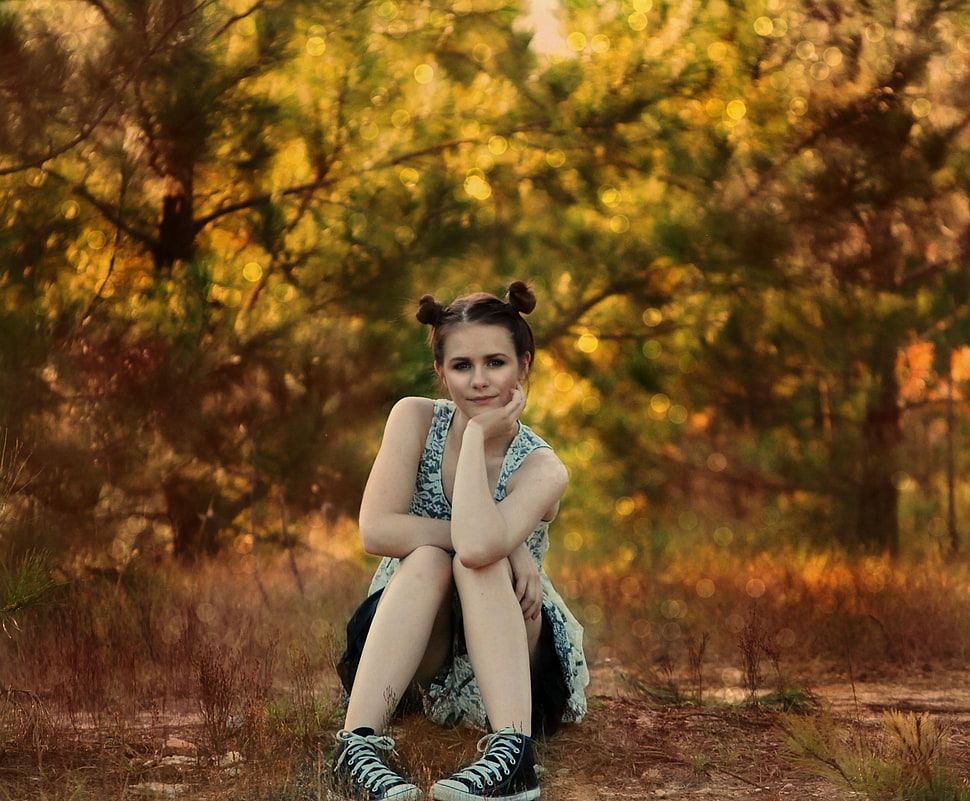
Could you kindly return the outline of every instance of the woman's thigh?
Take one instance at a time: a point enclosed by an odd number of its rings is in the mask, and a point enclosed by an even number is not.
[[[415,675],[415,682],[421,687],[427,687],[442,668],[451,658],[454,639],[454,629],[455,623],[452,608],[452,597],[450,592],[444,599],[439,608],[433,624],[426,649]]]

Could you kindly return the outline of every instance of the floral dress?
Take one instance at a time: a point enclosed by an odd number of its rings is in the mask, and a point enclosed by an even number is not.
[[[548,522],[542,521],[525,541],[538,566],[543,592],[543,630],[549,666],[543,669],[557,674],[539,678],[542,684],[558,686],[557,715],[563,723],[580,721],[587,710],[585,688],[590,680],[583,650],[583,628],[570,611],[543,568],[544,557],[549,547]],[[465,649],[460,625],[456,625],[452,658],[439,673],[423,696],[424,711],[433,722],[442,725],[464,725],[483,730],[488,728],[483,701]],[[420,460],[410,513],[417,516],[451,520],[451,505],[445,494],[442,481],[442,463],[446,439],[455,411],[454,402],[447,400],[437,400],[424,451]],[[494,496],[496,503],[505,498],[509,479],[533,450],[551,447],[522,423],[504,458]],[[368,595],[371,599],[387,585],[401,560],[396,558],[384,557],[371,581]]]

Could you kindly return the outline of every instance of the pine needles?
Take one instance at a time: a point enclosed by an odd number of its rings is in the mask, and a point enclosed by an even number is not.
[[[870,801],[970,801],[970,787],[946,754],[950,730],[936,724],[927,713],[916,714],[890,710],[884,714],[882,732],[873,739],[857,728],[849,732],[827,715],[814,718],[786,716],[781,725],[787,737],[786,745],[797,761],[817,774],[831,780]]]

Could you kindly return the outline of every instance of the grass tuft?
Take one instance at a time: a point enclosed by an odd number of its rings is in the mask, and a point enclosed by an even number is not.
[[[902,713],[894,710],[885,712],[881,736],[873,737],[860,728],[849,731],[830,717],[785,717],[781,724],[786,736],[786,744],[795,759],[811,770],[831,780],[857,795],[870,801],[967,801],[970,797],[970,786],[950,760],[947,753],[948,729],[937,725],[927,713]]]

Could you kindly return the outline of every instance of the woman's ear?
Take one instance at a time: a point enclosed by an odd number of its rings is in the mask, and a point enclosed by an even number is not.
[[[523,357],[520,361],[520,381],[525,381],[528,377],[530,370],[532,357],[530,353],[525,353]]]

